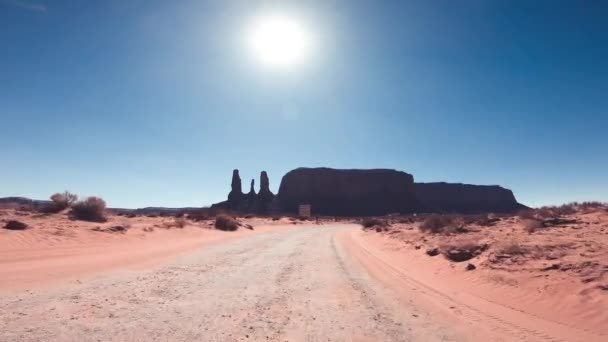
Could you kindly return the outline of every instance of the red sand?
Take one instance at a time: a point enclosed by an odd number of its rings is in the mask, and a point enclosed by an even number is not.
[[[530,234],[524,232],[518,218],[503,219],[494,227],[479,227],[472,232],[464,234],[442,235],[424,234],[418,231],[416,223],[394,225],[388,232],[356,231],[350,234],[351,245],[359,246],[359,254],[366,254],[362,261],[373,259],[385,265],[381,273],[375,265],[377,274],[396,272],[401,277],[422,285],[422,290],[428,292],[444,306],[467,306],[460,314],[466,319],[495,319],[511,323],[526,329],[560,332],[559,336],[579,340],[588,332],[591,340],[608,340],[608,212],[597,212],[576,215],[579,222],[565,227],[552,227]],[[459,240],[487,242],[490,247],[480,255],[466,262],[452,262],[440,255],[432,257],[425,253],[426,249]],[[504,259],[496,259],[504,245],[513,244],[535,248],[533,254]],[[464,271],[468,262],[477,266],[476,270]],[[562,269],[543,269],[558,263]]]
[[[0,230],[0,290],[23,289],[31,288],[63,280],[74,280],[93,275],[117,268],[133,268],[150,266],[167,258],[205,245],[252,235],[273,230],[280,221],[274,222],[262,219],[248,219],[242,222],[254,225],[256,230],[241,228],[235,232],[225,232],[212,229],[212,221],[197,223],[190,222],[185,228],[170,227],[174,219],[141,217],[131,218],[112,216],[107,223],[95,223],[69,220],[64,214],[44,215],[8,210],[4,210],[0,219],[6,221],[15,219],[28,224],[29,228],[23,231]],[[102,231],[117,224],[129,227],[125,233]]]

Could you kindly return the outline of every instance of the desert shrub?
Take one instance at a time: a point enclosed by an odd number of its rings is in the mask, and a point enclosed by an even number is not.
[[[576,203],[570,203],[568,204],[562,204],[564,205],[554,207],[553,210],[556,215],[571,215],[576,213],[577,211],[577,207]]]
[[[224,231],[235,231],[237,230],[239,225],[236,219],[228,215],[222,214],[221,214],[216,217],[215,224],[215,228]]]
[[[254,215],[252,214],[247,214],[243,217],[249,219],[250,218],[254,218]]]
[[[438,233],[452,233],[457,232],[464,231],[461,220],[457,220],[456,217],[448,215],[429,215],[425,220],[420,223],[419,228],[421,232],[437,234]]]
[[[526,209],[518,211],[517,216],[521,219],[536,219],[536,214],[534,209]]]
[[[4,228],[10,230],[23,230],[27,228],[29,226],[28,225],[22,222],[15,220],[10,220],[5,224]]]
[[[479,255],[483,252],[488,248],[488,244],[477,240],[469,239],[455,239],[440,245],[439,249],[444,256],[448,259],[452,261],[460,262],[468,260],[474,257]]]
[[[378,218],[364,218],[361,223],[362,226],[367,229],[370,228],[372,228],[376,226],[383,227],[381,226],[386,226],[386,222],[385,221]]]
[[[48,213],[57,213],[62,211],[66,209],[76,202],[78,198],[77,195],[71,193],[67,191],[63,193],[56,193],[51,196],[50,197],[51,202],[42,207],[42,211]]]
[[[98,197],[89,197],[82,201],[77,202],[72,205],[72,212],[73,217],[80,220],[96,222],[106,222],[105,213],[106,204],[104,200]]]
[[[272,219],[272,221],[277,221],[281,219],[283,217],[279,216],[273,216]]]
[[[515,241],[507,241],[497,246],[496,251],[498,254],[513,255],[523,255],[527,253],[528,251],[528,247],[526,246],[521,245],[519,242]]]
[[[187,220],[183,217],[176,217],[173,224],[174,224],[174,226],[179,228],[183,228],[188,224]]]
[[[179,228],[183,228],[188,225],[188,221],[183,217],[177,217],[170,221],[166,221],[162,223],[162,227],[169,229],[175,227]]]
[[[187,213],[188,218],[194,221],[198,222],[208,220],[213,218],[214,217],[214,213],[212,212],[210,208],[199,208],[201,209],[192,210]]]
[[[537,219],[523,219],[522,222],[523,227],[524,231],[529,232],[527,233],[532,233],[539,229],[544,228],[544,226],[543,222]]]
[[[604,209],[608,209],[608,203],[604,203],[596,201],[587,201],[579,204],[579,208],[584,212],[590,212]]]

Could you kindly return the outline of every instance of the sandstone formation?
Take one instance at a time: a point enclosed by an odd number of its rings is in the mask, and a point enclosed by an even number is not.
[[[265,214],[269,212],[270,208],[275,196],[270,190],[269,185],[269,179],[266,171],[262,171],[260,175],[260,190],[257,196],[256,201],[256,210],[257,212]]]
[[[417,198],[421,201],[425,208],[424,212],[457,213],[462,213],[466,214],[492,212],[499,213],[508,213],[527,208],[517,202],[511,190],[506,189],[499,186],[490,186],[440,182],[438,183],[416,183],[414,187]]]
[[[413,176],[404,172],[386,169],[354,170],[342,170],[326,168],[298,168],[287,173],[282,179],[279,190],[278,197],[280,209],[285,212],[296,213],[299,204],[311,204],[313,213],[320,215],[360,216],[383,215],[393,213],[411,213],[420,211],[422,208],[414,193],[414,183]]]
[[[386,169],[370,169],[366,170],[319,168],[298,168],[287,173],[282,179],[277,197],[270,191],[268,174],[263,170],[260,175],[260,191],[255,193],[253,180],[248,194],[243,194],[238,170],[233,171],[231,189],[227,201],[215,204],[213,207],[251,213],[267,214],[277,211],[293,214],[297,213],[299,204],[311,204],[313,215],[348,216],[376,216],[397,213],[401,214],[416,213],[483,213],[488,212],[503,213],[514,212],[527,207],[518,203],[510,190],[497,186],[491,186],[444,183],[414,183],[413,176],[401,171]]]
[[[239,175],[239,169],[235,169],[233,172],[231,184],[231,190],[228,196],[228,207],[232,209],[238,209],[239,204],[241,203],[244,198],[244,194],[242,192],[242,188],[241,179]]]
[[[245,194],[242,193],[242,186],[239,172],[236,168],[233,172],[231,186],[231,190],[226,201],[214,204],[212,208],[228,209],[231,210],[246,213],[251,213],[266,214],[270,212],[272,207],[275,196],[270,190],[269,185],[269,179],[266,171],[262,171],[260,175],[260,191],[256,194],[254,187],[255,183],[253,179],[252,179],[249,193]]]
[[[250,190],[248,194],[246,196],[247,207],[250,208],[254,206],[255,204],[256,198],[257,196],[254,187],[254,185],[255,183],[253,178],[251,181],[250,188]]]

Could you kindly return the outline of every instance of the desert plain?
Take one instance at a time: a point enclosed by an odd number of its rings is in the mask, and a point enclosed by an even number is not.
[[[604,341],[608,335],[608,217],[606,207],[575,207],[570,210],[534,210],[514,215],[416,215],[367,218],[316,218],[236,216],[239,227],[234,231],[214,230],[215,217],[195,220],[184,217],[108,214],[106,223],[73,220],[68,211],[52,214],[16,209],[0,209],[2,227],[15,220],[28,225],[24,230],[0,229],[0,341],[79,340],[192,340],[225,341],[258,340],[447,341]]]

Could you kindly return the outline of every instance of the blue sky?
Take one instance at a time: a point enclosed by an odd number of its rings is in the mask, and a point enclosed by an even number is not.
[[[276,192],[282,175],[295,167],[393,168],[412,173],[417,181],[442,181],[501,185],[512,189],[519,201],[532,206],[579,200],[608,200],[608,1],[280,1],[86,1],[0,0],[0,196],[18,195],[39,198],[67,189],[82,195],[100,195],[113,207],[170,206],[200,206],[226,199],[232,168],[239,168],[245,185],[262,170],[268,171],[272,189]],[[292,69],[269,68],[258,63],[243,42],[252,16],[272,11],[296,18],[318,41],[313,58]]]

